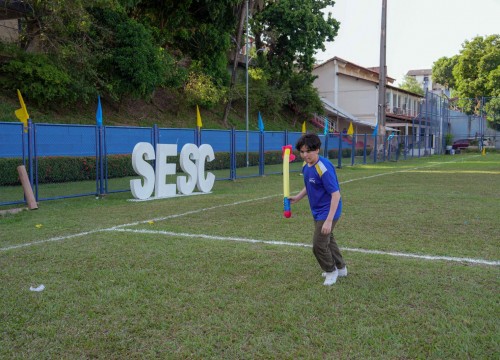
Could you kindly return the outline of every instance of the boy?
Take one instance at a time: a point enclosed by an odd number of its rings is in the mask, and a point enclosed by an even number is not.
[[[292,204],[297,202],[307,195],[315,225],[313,240],[313,252],[320,266],[324,272],[324,285],[330,286],[335,283],[338,277],[347,276],[347,268],[333,234],[333,230],[341,215],[342,209],[342,201],[338,181],[334,167],[329,160],[319,155],[321,141],[316,134],[304,134],[297,142],[296,147],[305,163],[302,170],[305,186],[298,194],[289,198]]]

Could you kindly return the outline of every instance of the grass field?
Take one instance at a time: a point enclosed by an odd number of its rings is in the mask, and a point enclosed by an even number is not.
[[[491,359],[500,356],[499,288],[500,282],[500,154],[442,156],[338,169],[344,204],[344,214],[335,231],[348,266],[349,276],[326,288],[311,249],[312,221],[306,200],[295,205],[290,220],[282,217],[282,177],[278,175],[216,182],[211,194],[132,203],[130,193],[118,193],[99,199],[88,197],[42,202],[38,209],[0,217],[0,358],[92,358],[115,359],[144,358],[199,359]],[[291,192],[300,191],[303,179],[299,174],[291,173]],[[31,286],[45,285],[43,292],[30,291]]]

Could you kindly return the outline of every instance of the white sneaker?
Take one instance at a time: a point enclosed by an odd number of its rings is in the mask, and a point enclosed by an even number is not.
[[[340,269],[338,269],[338,277],[346,277],[347,275],[347,267],[345,266],[344,268]],[[323,272],[321,275],[322,277],[326,277],[327,272]]]
[[[347,275],[347,266],[343,267],[345,268],[339,269],[338,270],[338,276],[341,277],[346,277]]]
[[[329,286],[335,284],[337,280],[338,275],[338,271],[336,268],[335,271],[331,272],[327,272],[325,276],[325,280],[323,284],[324,285]]]

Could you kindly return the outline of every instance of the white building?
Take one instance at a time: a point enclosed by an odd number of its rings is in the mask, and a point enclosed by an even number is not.
[[[380,117],[378,109],[378,91],[379,75],[378,68],[366,68],[337,57],[334,57],[314,67],[313,73],[317,78],[313,84],[318,90],[319,94],[323,101],[326,112],[331,123],[331,130],[338,132],[344,131],[352,123],[356,134],[372,133]],[[412,134],[412,122],[419,112],[419,105],[424,97],[390,85],[396,80],[387,76],[386,91],[386,105],[384,110],[386,114],[386,131],[398,131],[402,135]]]
[[[405,76],[413,77],[420,85],[424,91],[427,89],[428,92],[431,92],[439,95],[444,94],[449,97],[449,91],[445,87],[438,83],[435,83],[432,78],[432,69],[419,69],[415,70],[409,70]]]

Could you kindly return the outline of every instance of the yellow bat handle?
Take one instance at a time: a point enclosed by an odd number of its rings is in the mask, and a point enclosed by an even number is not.
[[[283,162],[283,189],[284,197],[287,198],[290,196],[289,175],[289,165],[290,149],[285,149],[284,153]]]

